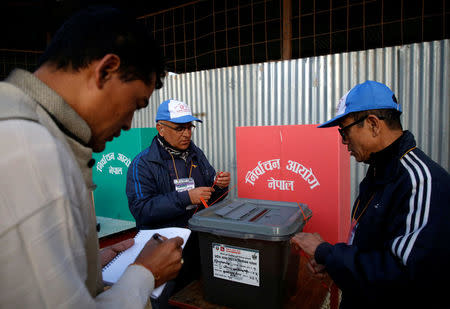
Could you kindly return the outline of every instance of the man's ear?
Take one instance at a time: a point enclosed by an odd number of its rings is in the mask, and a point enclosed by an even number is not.
[[[157,132],[158,130],[159,135],[164,136],[163,133],[164,135],[163,130],[164,130],[163,126],[159,123],[157,123],[156,126]]]
[[[109,79],[111,79],[112,75],[117,72],[120,66],[120,57],[114,54],[107,54],[98,62],[95,68],[95,78],[97,87],[101,89]]]
[[[377,116],[373,115],[369,115],[367,119],[368,123],[374,137],[378,135],[380,132],[381,121]]]

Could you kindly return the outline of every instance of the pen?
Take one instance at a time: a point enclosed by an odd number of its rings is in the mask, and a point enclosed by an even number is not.
[[[153,237],[152,235],[153,239],[154,239],[160,242],[163,242],[164,240],[160,234],[156,233],[154,235],[153,233]]]

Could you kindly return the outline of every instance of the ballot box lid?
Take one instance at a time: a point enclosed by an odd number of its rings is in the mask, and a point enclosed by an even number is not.
[[[312,213],[306,204],[299,203],[237,198],[224,200],[198,212],[189,220],[189,228],[195,231],[211,233],[216,235],[241,238],[244,239],[259,239],[271,241],[277,241],[289,239],[294,234],[302,230],[306,220],[310,218]]]

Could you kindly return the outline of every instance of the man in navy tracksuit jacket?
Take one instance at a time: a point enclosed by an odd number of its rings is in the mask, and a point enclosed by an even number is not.
[[[150,146],[135,157],[128,169],[126,191],[130,210],[135,219],[138,229],[154,229],[166,227],[188,227],[188,221],[195,212],[204,208],[203,200],[208,206],[225,198],[230,180],[230,172],[217,173],[208,161],[202,150],[191,141],[192,131],[195,127],[192,121],[203,122],[194,116],[186,103],[176,100],[167,100],[160,104],[156,117],[158,134],[153,140]],[[168,283],[163,295],[159,297],[158,301],[152,300],[153,307],[157,309],[169,308],[168,301],[169,296],[200,276],[200,262],[198,238],[197,233],[192,232],[183,251],[184,264],[176,280]]]
[[[313,257],[309,267],[318,278],[322,278],[326,272],[343,292],[340,308],[450,308],[448,295],[450,272],[450,174],[417,148],[413,135],[408,131],[402,131],[399,118],[401,110],[391,90],[383,84],[368,81],[355,87],[341,99],[337,116],[319,127],[339,126],[343,141],[357,161],[369,164],[369,169],[359,188],[359,194],[352,211],[352,224],[347,243],[328,244],[317,234],[299,233],[291,241]]]

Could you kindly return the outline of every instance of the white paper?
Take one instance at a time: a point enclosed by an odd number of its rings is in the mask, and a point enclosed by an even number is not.
[[[167,228],[148,230],[140,230],[134,239],[135,243],[133,246],[119,254],[116,258],[103,268],[102,273],[104,282],[108,284],[112,284],[118,281],[129,265],[133,263],[145,245],[155,233],[157,233],[170,239],[177,236],[183,238],[184,242],[182,246],[183,249],[190,235],[191,231],[185,228],[171,227],[172,228]],[[165,283],[153,290],[150,297],[155,298],[159,297],[165,287]]]

